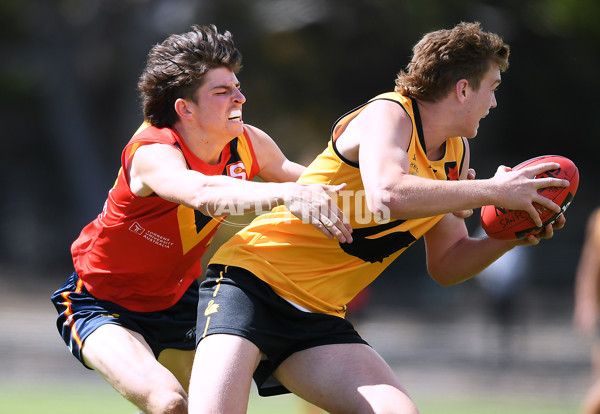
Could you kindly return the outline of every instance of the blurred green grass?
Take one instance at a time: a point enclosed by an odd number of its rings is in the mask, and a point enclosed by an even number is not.
[[[74,413],[81,414],[133,414],[139,410],[119,395],[106,384],[101,383],[95,386],[68,383],[62,384],[58,380],[52,385],[15,385],[5,384],[0,387],[0,405],[2,413],[35,414],[39,413],[54,414]],[[579,411],[576,403],[554,399],[529,399],[525,397],[497,396],[491,397],[475,396],[471,397],[461,396],[440,397],[422,396],[415,396],[415,400],[422,414],[544,414],[575,414]],[[306,405],[294,395],[287,395],[265,398],[257,396],[255,390],[252,390],[248,414],[306,414]]]

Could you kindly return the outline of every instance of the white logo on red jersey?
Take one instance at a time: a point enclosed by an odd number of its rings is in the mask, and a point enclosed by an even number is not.
[[[234,164],[232,164],[227,167],[228,169],[228,175],[234,178],[238,178],[244,180],[248,179],[247,178],[247,174],[246,172],[244,163],[240,161]]]
[[[130,227],[129,230],[136,234],[141,235],[145,232],[145,230],[138,222],[134,222]]]
[[[167,237],[151,231],[147,230],[143,227],[137,222],[135,222],[130,226],[129,230],[135,234],[141,236],[145,239],[161,247],[169,248],[175,244]]]

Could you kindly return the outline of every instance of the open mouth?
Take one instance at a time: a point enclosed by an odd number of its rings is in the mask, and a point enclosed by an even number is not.
[[[242,120],[242,111],[238,109],[237,110],[233,110],[230,114],[228,118],[230,121],[234,121],[241,122]]]

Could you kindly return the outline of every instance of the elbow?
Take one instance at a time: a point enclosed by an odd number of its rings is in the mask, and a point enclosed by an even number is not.
[[[438,283],[441,287],[449,287],[459,283],[468,278],[462,277],[462,275],[454,274],[447,269],[441,268],[437,268],[433,266],[428,266],[427,270],[431,278]]]
[[[193,194],[188,202],[184,204],[184,205],[200,212],[205,215],[209,215],[213,213],[215,209],[216,201],[210,198],[211,194],[203,189],[201,189]]]
[[[384,187],[366,191],[366,201],[367,207],[372,214],[380,219],[405,218],[401,216],[403,210],[402,201],[392,195],[393,192]]]
[[[218,188],[211,192],[209,188],[202,188],[191,198],[190,202],[185,205],[201,213],[206,216],[215,217],[220,217],[232,215],[237,215],[238,206],[233,199],[230,199],[222,195]]]
[[[370,210],[374,215],[386,218],[401,219],[405,220],[425,217],[420,207],[421,205],[418,201],[418,195],[411,186],[400,186],[399,181],[403,178],[400,178],[394,182],[382,182],[375,186],[369,189],[365,189],[367,205]]]
[[[454,282],[446,279],[440,278],[435,278],[434,276],[434,279],[440,286],[445,287],[449,287],[454,285],[458,283],[459,282]]]
[[[431,278],[439,284],[440,286],[445,287],[449,287],[455,284],[456,283],[452,282],[449,278],[446,278],[438,274],[430,272],[429,273]]]

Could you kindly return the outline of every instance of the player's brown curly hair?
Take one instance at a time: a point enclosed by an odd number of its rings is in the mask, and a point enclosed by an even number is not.
[[[396,79],[396,91],[404,95],[425,101],[435,102],[444,97],[460,79],[467,79],[474,89],[478,89],[481,81],[491,64],[497,65],[502,72],[508,68],[509,47],[499,36],[493,33],[483,31],[479,22],[470,23],[462,22],[449,30],[440,30],[428,33],[413,47],[413,56],[405,70],[400,71]]]
[[[241,68],[242,55],[235,46],[230,32],[218,33],[216,25],[204,26],[193,25],[190,32],[170,36],[160,44],[155,45],[149,52],[146,65],[139,79],[138,85],[145,119],[152,125],[158,127],[172,127],[178,118],[173,105],[178,98],[193,99],[193,93],[202,84],[204,76],[211,68],[225,67],[237,74]]]

